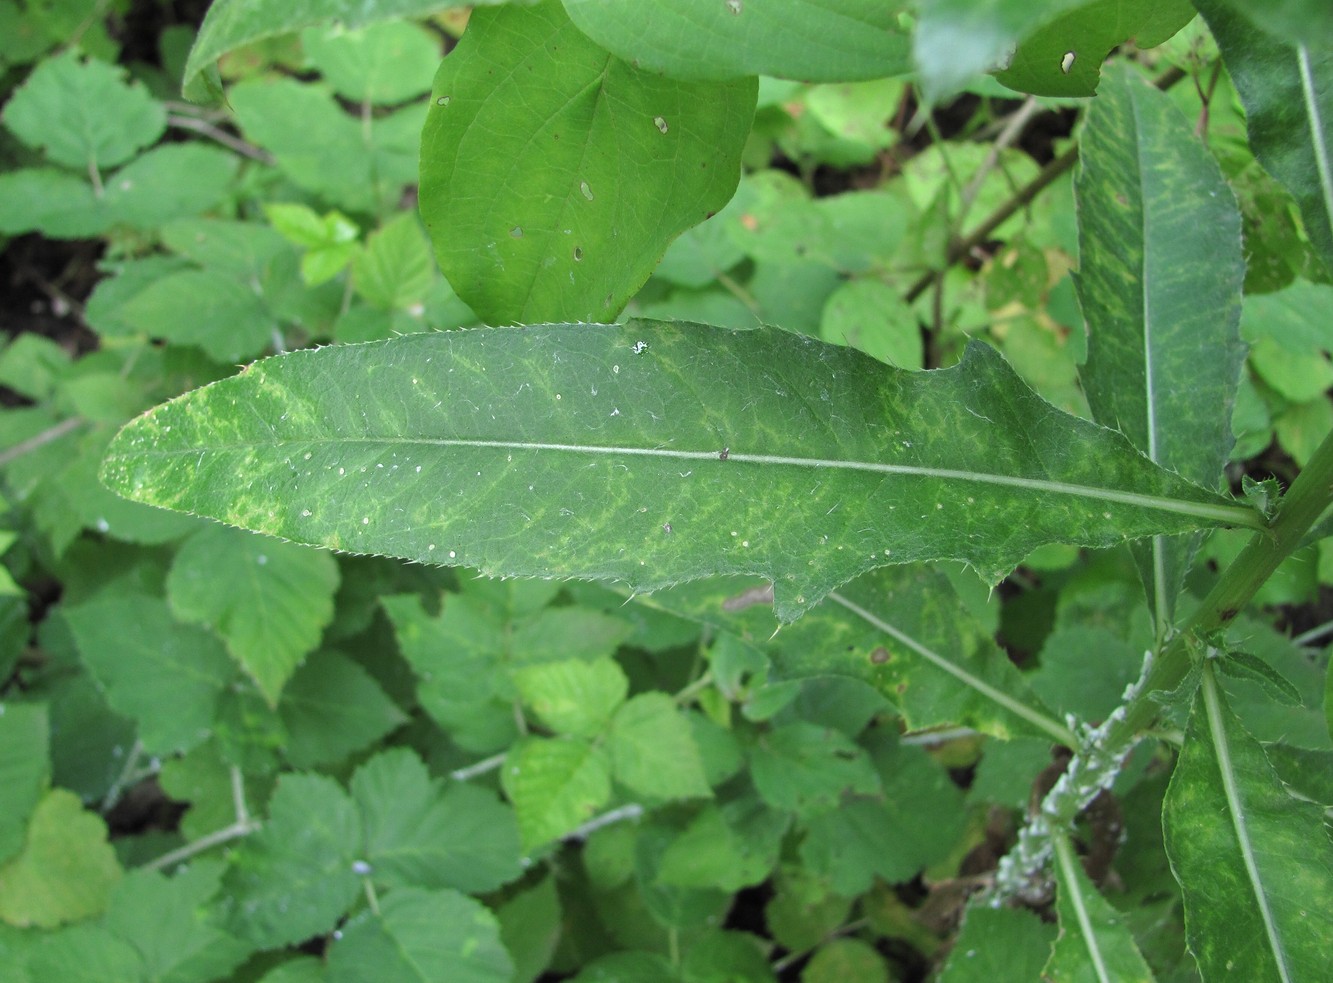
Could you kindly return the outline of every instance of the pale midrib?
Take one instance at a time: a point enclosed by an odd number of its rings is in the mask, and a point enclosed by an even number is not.
[[[962,683],[1016,716],[1028,721],[1067,747],[1077,747],[1077,738],[1070,730],[1044,714],[1026,705],[974,675],[834,590],[827,595],[828,599],[842,606],[875,628],[891,637]]]
[[[233,450],[263,446],[272,447],[287,443],[303,446],[323,444],[382,444],[398,446],[427,446],[529,451],[549,451],[599,455],[665,458],[684,461],[706,461],[819,468],[964,481],[1087,498],[1209,520],[1213,522],[1255,529],[1266,528],[1256,514],[1248,508],[1186,501],[1120,490],[1008,475],[863,461],[752,454],[712,451],[686,451],[662,448],[630,447],[515,441],[431,438],[319,438],[296,440],[274,440],[261,445],[220,445],[168,451],[156,450],[137,452],[125,456],[194,456],[210,450]]]
[[[1217,686],[1211,667],[1207,667],[1203,673],[1202,690],[1212,744],[1217,760],[1228,809],[1237,838],[1242,860],[1262,918],[1266,934],[1281,980],[1288,983],[1291,978],[1286,962],[1286,956],[1260,875],[1240,795],[1237,787],[1224,720],[1222,718]]]
[[[1082,893],[1072,866],[1076,861],[1073,857],[1067,838],[1063,835],[1057,835],[1052,839],[1067,898],[1074,909],[1086,950],[1093,964],[1098,980],[1102,983],[1111,983],[1111,977],[1106,966]]]
[[[1302,43],[1297,48],[1302,90],[1310,124],[1312,144],[1317,166],[1325,211],[1331,228],[1333,228],[1333,163],[1330,159],[1329,149],[1325,142],[1324,127],[1317,100],[1308,47]]]
[[[1154,321],[1150,270],[1152,265],[1149,255],[1154,239],[1151,230],[1151,222],[1156,210],[1141,208],[1143,252],[1141,298],[1143,313],[1142,341],[1143,345],[1147,457],[1160,466],[1157,427],[1157,390],[1153,352]],[[1162,536],[1154,536],[1151,541],[1154,611],[1157,624],[1156,635],[1159,639],[1164,636],[1168,615],[1167,588],[1165,570],[1165,542]],[[1140,160],[1140,201],[1146,201],[1148,192],[1145,186],[1145,176],[1149,171]]]

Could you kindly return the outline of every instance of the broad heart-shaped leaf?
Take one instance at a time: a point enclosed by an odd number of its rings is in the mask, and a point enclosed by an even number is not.
[[[756,574],[775,581],[775,611],[790,622],[840,583],[876,566],[932,558],[965,559],[996,580],[1039,544],[1057,541],[1104,547],[1129,538],[1223,524],[1260,525],[1257,514],[1150,464],[1118,434],[1060,412],[1029,390],[992,348],[973,343],[959,366],[931,373],[897,371],[860,353],[775,329],[731,332],[685,323],[631,321],[623,325],[553,325],[408,336],[380,343],[291,352],[157,408],[118,433],[104,462],[103,481],[128,498],[210,516],[300,542],[430,562],[474,565],[491,574],[618,580],[641,592],[712,574]]]
[[[1045,96],[1092,96],[1098,88],[1103,63],[1112,49],[1131,39],[1141,48],[1153,47],[1169,39],[1196,15],[1190,0],[1094,0],[1061,14],[1037,30],[1018,46],[1008,67],[995,75],[998,81],[1018,91]]]
[[[613,0],[563,0],[566,11],[582,32],[609,51],[645,69],[680,79],[728,79],[753,74],[813,82],[873,79],[910,72],[909,40],[898,24],[902,5],[884,0],[638,0],[634,4]]]
[[[1204,978],[1274,981],[1320,980],[1327,977],[1327,929],[1333,918],[1333,847],[1323,821],[1323,807],[1290,795],[1260,747],[1229,708],[1209,666],[1205,669],[1164,805],[1165,845],[1184,898],[1187,941]]]
[[[1058,881],[1057,908],[1061,930],[1041,978],[1056,983],[1151,983],[1154,977],[1139,951],[1124,919],[1099,893],[1083,869],[1066,836],[1058,835],[1054,840]]]
[[[1327,268],[1333,272],[1333,47],[1286,43],[1263,32],[1249,16],[1223,0],[1195,0],[1216,39],[1229,72],[1244,105],[1251,148],[1262,165],[1291,193],[1299,205],[1308,237]]]
[[[222,93],[212,69],[217,60],[230,51],[259,40],[317,25],[339,25],[351,29],[386,20],[423,16],[443,9],[511,2],[507,0],[470,0],[466,3],[455,0],[343,0],[291,0],[277,4],[264,0],[216,0],[211,5],[188,57],[184,72],[183,89],[187,98],[198,101],[221,97]]]
[[[1165,94],[1125,71],[1111,71],[1089,111],[1081,145],[1081,168],[1075,188],[1079,220],[1080,270],[1075,279],[1088,330],[1088,359],[1079,373],[1095,419],[1125,434],[1147,457],[1205,487],[1216,487],[1232,447],[1231,416],[1246,353],[1238,330],[1244,269],[1240,213],[1216,163]],[[1158,620],[1169,620],[1198,540],[1157,537],[1134,550]]]
[[[442,269],[457,293],[485,322],[496,324],[612,319],[649,275],[673,238],[721,209],[735,192],[756,99],[757,83],[753,76],[719,84],[668,79],[616,58],[589,40],[570,22],[557,0],[546,0],[538,6],[477,10],[457,48],[445,58],[437,75],[421,143],[420,207]]]

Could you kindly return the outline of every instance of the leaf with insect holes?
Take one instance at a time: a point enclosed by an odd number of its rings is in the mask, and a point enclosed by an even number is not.
[[[158,407],[120,431],[104,460],[103,479],[112,489],[139,501],[205,515],[300,542],[429,562],[474,565],[491,574],[618,580],[640,592],[715,574],[755,574],[775,581],[775,611],[789,622],[847,579],[879,566],[931,558],[965,559],[994,581],[1046,541],[1105,547],[1131,538],[1225,524],[1259,527],[1258,514],[1150,464],[1119,434],[1060,412],[1030,391],[991,347],[973,343],[959,366],[934,372],[897,371],[854,351],[774,329],[728,332],[700,325],[637,320],[621,325],[553,325],[407,336],[385,342],[293,352]]]

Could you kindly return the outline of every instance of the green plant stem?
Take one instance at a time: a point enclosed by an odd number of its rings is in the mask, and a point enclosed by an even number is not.
[[[1308,530],[1333,501],[1333,433],[1329,433],[1288,490],[1269,529],[1255,533],[1235,561],[1225,571],[1180,632],[1158,654],[1137,697],[1126,706],[1124,714],[1108,732],[1107,745],[1114,747],[1128,742],[1154,721],[1161,707],[1152,695],[1177,688],[1191,669],[1189,640],[1207,636],[1227,626],[1288,556],[1297,549]]]

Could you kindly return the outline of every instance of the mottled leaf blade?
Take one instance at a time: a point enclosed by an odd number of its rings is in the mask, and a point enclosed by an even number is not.
[[[440,265],[458,295],[488,324],[611,320],[647,278],[673,238],[721,209],[734,193],[740,176],[740,154],[750,130],[758,84],[752,76],[723,83],[686,82],[664,77],[618,59],[589,40],[569,20],[557,0],[535,6],[476,11],[458,47],[445,58],[436,77],[421,144],[420,207]]]
[[[1164,806],[1165,844],[1183,893],[1188,943],[1206,979],[1236,978],[1257,981],[1320,980],[1327,976],[1327,927],[1333,919],[1333,850],[1319,805],[1290,796],[1261,748],[1230,710],[1210,669],[1205,670]]]
[[[1041,979],[1057,983],[1150,983],[1155,978],[1139,951],[1122,915],[1102,897],[1084,871],[1067,838],[1062,835],[1054,839],[1058,883],[1057,908],[1061,928]]]
[[[1251,148],[1259,162],[1292,194],[1299,206],[1309,239],[1327,268],[1333,271],[1333,46],[1288,43],[1265,33],[1248,14],[1221,0],[1195,0],[1216,39],[1229,72],[1244,105]]]
[[[1088,329],[1088,359],[1079,374],[1096,421],[1121,431],[1152,460],[1205,487],[1216,487],[1234,442],[1230,422],[1245,355],[1239,332],[1241,290],[1245,274],[1239,211],[1217,164],[1166,95],[1126,71],[1111,72],[1089,111],[1081,145],[1081,166],[1075,188],[1079,219],[1080,269],[1075,281]],[[1197,542],[1194,537],[1172,539],[1159,536],[1134,548],[1157,617],[1169,621]]]
[[[159,407],[122,430],[109,449],[102,476],[114,491],[147,503],[205,515],[298,542],[437,563],[475,565],[486,573],[614,580],[641,592],[713,574],[755,574],[776,582],[775,608],[781,621],[791,621],[842,582],[878,566],[935,558],[964,559],[995,580],[1042,542],[1106,546],[1131,538],[1222,524],[1260,525],[1255,513],[1150,464],[1118,434],[1060,412],[1034,395],[992,348],[974,343],[959,366],[927,374],[892,369],[857,352],[774,329],[731,332],[682,323],[632,321],[623,325],[554,325],[407,336],[385,342],[296,352],[254,364],[245,372]]]
[[[723,80],[740,76],[763,75],[813,82],[871,79],[910,72],[909,37],[898,27],[902,4],[876,0],[644,0],[629,5],[620,0],[563,0],[567,13],[586,35],[621,58],[675,78]]]
[[[1252,19],[1255,25],[1267,33],[1292,43],[1333,44],[1333,8],[1323,0],[1220,0],[1223,4]]]

